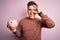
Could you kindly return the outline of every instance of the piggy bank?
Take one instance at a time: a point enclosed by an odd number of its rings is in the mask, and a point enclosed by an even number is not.
[[[18,23],[17,24],[17,20],[13,19],[10,19],[10,21],[9,19],[7,23],[8,27],[7,25],[8,28],[13,27],[17,27]]]

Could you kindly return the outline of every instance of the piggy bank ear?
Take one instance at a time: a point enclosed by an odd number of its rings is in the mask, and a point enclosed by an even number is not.
[[[10,21],[12,20],[8,20],[7,25],[8,28],[10,28],[12,22]]]

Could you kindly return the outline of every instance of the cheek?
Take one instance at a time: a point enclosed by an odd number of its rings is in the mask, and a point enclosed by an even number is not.
[[[31,15],[31,11],[28,11],[28,15]]]
[[[38,13],[38,9],[34,11],[36,12],[34,13]]]

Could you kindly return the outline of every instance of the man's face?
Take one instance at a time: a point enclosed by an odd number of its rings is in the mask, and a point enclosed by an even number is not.
[[[35,18],[35,16],[38,12],[38,6],[34,5],[30,5],[32,6],[28,6],[28,11],[27,9],[29,17],[33,19]]]

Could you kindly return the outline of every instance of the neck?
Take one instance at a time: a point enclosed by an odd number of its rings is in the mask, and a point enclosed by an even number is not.
[[[33,20],[34,19],[35,19],[35,17],[33,18],[31,17],[28,18]]]

